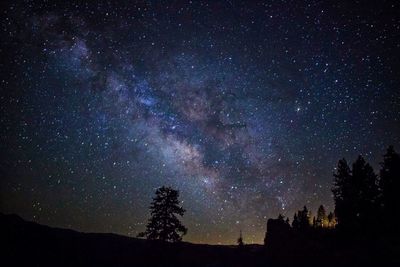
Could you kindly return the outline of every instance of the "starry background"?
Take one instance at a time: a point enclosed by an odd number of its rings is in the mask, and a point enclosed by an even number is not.
[[[119,1],[115,3],[57,3],[33,1],[4,1],[1,10],[1,150],[0,211],[18,214],[26,219],[49,225],[91,232],[111,232],[134,236],[144,229],[149,213],[148,208],[156,188],[165,184],[179,189],[186,212],[182,222],[190,229],[184,240],[198,243],[233,244],[242,228],[245,243],[262,243],[267,219],[282,213],[290,217],[305,204],[313,211],[321,204],[332,210],[332,174],[339,158],[344,157],[352,161],[360,153],[377,168],[386,147],[392,143],[398,150],[400,143],[400,57],[400,6],[394,1],[344,1],[254,1],[217,1]]]

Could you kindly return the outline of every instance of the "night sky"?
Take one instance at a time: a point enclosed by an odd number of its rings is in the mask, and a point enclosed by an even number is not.
[[[110,232],[133,236],[144,230],[149,214],[148,208],[156,188],[165,185],[179,189],[186,213],[182,220],[189,230],[183,240],[197,243],[234,244],[242,228],[245,243],[263,243],[267,219],[281,213],[290,217],[305,204],[314,212],[321,203],[329,210],[334,210],[331,189],[334,169],[339,159],[345,157],[351,162],[360,153],[377,169],[387,146],[392,144],[400,150],[400,4],[383,0],[370,5],[364,1],[292,1],[240,2],[234,1],[119,1],[115,3],[85,4],[20,1],[3,2],[1,10],[1,67],[0,132],[1,136],[0,193],[0,212],[17,214],[26,219],[48,225],[90,232]]]

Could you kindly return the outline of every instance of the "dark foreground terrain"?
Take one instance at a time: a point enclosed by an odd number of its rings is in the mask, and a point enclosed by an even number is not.
[[[243,248],[232,246],[198,245],[184,242],[177,244],[172,244],[133,238],[112,234],[104,234],[82,233],[65,229],[53,228],[26,221],[15,215],[6,215],[0,214],[1,252],[1,266],[161,266],[400,266],[400,257],[399,248],[393,245],[387,246],[378,241],[374,244],[367,244],[363,242],[343,242],[328,236],[324,237],[327,242],[322,241],[318,238],[311,238],[307,240],[284,241],[270,248],[259,245],[247,245]]]
[[[248,266],[242,262],[251,263],[261,259],[254,258],[262,256],[263,246],[248,246],[240,252],[236,246],[199,245],[183,242],[179,244],[174,244],[151,241],[112,234],[84,233],[66,229],[53,228],[35,223],[26,221],[15,215],[5,215],[1,214],[0,217],[2,257],[1,261],[7,263],[6,265],[0,264],[2,266]]]

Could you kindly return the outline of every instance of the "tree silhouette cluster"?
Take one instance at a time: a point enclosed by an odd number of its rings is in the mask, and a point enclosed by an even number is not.
[[[301,246],[305,240],[320,244],[326,241],[322,239],[328,237],[332,240],[337,240],[338,236],[356,239],[361,237],[370,240],[377,236],[389,236],[398,242],[400,235],[398,223],[400,214],[400,156],[391,145],[383,157],[383,161],[380,165],[379,175],[375,173],[372,166],[360,155],[350,167],[345,159],[339,160],[337,168],[334,174],[334,182],[332,190],[335,204],[335,211],[328,214],[323,205],[319,206],[316,216],[312,216],[306,206],[294,214],[292,223],[280,214],[277,219],[268,219],[265,243],[268,247],[281,249],[287,247],[291,243]]]
[[[299,236],[306,236],[314,232],[319,231],[323,229],[331,229],[335,227],[336,223],[336,218],[333,212],[330,212],[327,216],[324,206],[320,205],[317,212],[317,217],[312,217],[312,214],[305,205],[302,210],[300,210],[294,214],[292,223],[290,224],[289,218],[284,219],[286,218],[280,213],[276,219],[269,219],[267,222],[267,230],[266,235],[264,240],[265,244],[274,246],[278,244],[282,245],[289,240]]]
[[[400,199],[398,196],[400,188],[400,157],[391,145],[383,157],[379,174],[375,173],[371,165],[367,163],[363,157],[359,156],[350,168],[345,159],[340,160],[335,174],[334,187],[332,191],[334,195],[335,207],[339,229],[355,233],[359,232],[371,234],[381,233],[386,231],[399,234],[397,223],[400,212]]]

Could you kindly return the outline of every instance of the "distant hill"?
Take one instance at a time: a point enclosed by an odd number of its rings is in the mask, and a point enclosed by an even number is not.
[[[0,229],[2,256],[0,262],[0,266],[147,266],[247,266],[251,265],[256,266],[256,261],[262,262],[261,258],[263,250],[262,246],[246,246],[245,250],[240,250],[235,246],[225,246],[193,244],[184,242],[176,244],[132,238],[115,234],[97,233],[83,233],[67,229],[54,228],[23,220],[20,216],[0,214]]]

